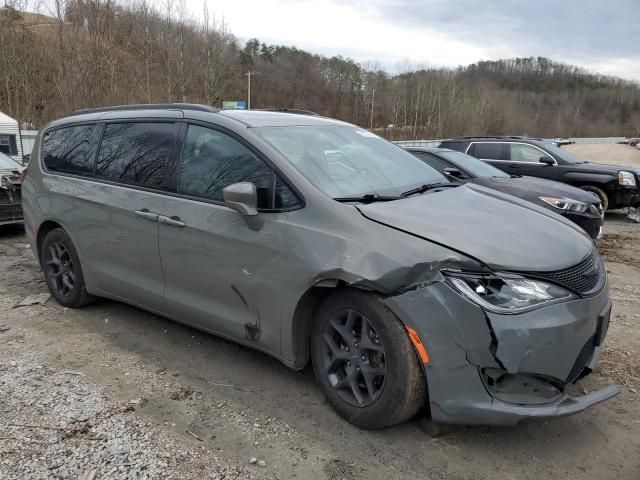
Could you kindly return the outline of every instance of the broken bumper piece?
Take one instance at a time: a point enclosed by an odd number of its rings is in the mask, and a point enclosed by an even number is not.
[[[614,385],[609,385],[596,391],[580,396],[571,396],[565,393],[561,393],[558,399],[551,404],[536,405],[516,404],[507,403],[494,398],[490,402],[474,406],[474,415],[479,415],[496,420],[491,424],[507,425],[514,424],[526,418],[554,417],[567,416],[580,412],[591,406],[609,399],[620,393],[620,389]]]
[[[417,331],[429,354],[429,363],[425,365],[431,416],[434,421],[443,423],[487,425],[512,425],[527,418],[564,416],[576,413],[616,395],[620,389],[612,385],[582,396],[570,396],[565,388],[594,369],[599,357],[607,330],[611,303],[607,287],[596,295],[542,307],[522,314],[502,315],[487,312],[462,297],[444,282],[437,282],[387,299],[387,304],[405,323]]]

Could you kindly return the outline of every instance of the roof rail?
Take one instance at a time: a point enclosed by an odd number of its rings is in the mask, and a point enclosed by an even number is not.
[[[320,116],[318,113],[311,111],[299,109],[279,108],[264,108],[262,109],[253,109],[255,110],[273,112],[278,112],[295,114],[304,115],[316,116]]]
[[[521,136],[515,135],[508,136],[510,135],[486,135],[484,136],[480,135],[475,136],[470,136],[456,137],[459,139],[510,139],[539,140],[543,140],[535,137]]]
[[[141,104],[123,105],[81,109],[73,112],[71,116],[93,113],[98,113],[115,111],[138,110],[165,110],[169,109],[178,110],[190,110],[208,112],[214,113],[219,112],[219,109],[207,105],[183,103],[169,103],[165,104]]]

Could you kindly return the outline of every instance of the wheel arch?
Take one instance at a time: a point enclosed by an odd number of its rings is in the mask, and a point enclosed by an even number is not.
[[[59,223],[55,221],[51,220],[46,220],[40,224],[37,230],[36,237],[36,244],[38,261],[41,265],[42,249],[42,245],[47,234],[56,228],[60,228],[66,231],[63,226]]]
[[[303,369],[310,362],[310,345],[311,331],[313,320],[318,309],[325,299],[333,293],[339,290],[352,289],[376,293],[383,295],[385,292],[359,285],[351,284],[342,279],[336,278],[327,278],[316,282],[301,296],[297,303],[295,308],[291,326],[291,345],[294,357],[293,364],[293,368],[297,370]]]
[[[88,268],[89,266],[85,260],[83,253],[77,240],[74,234],[70,229],[66,227],[65,223],[57,220],[47,219],[41,222],[36,231],[35,241],[37,252],[38,262],[41,266],[42,247],[44,239],[48,233],[57,228],[63,229],[72,241],[81,264],[83,267],[83,274],[85,283],[91,294],[93,283],[91,273]]]

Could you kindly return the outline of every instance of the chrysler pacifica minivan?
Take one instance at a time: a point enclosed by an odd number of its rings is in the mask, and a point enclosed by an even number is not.
[[[615,395],[619,390],[611,385],[585,395],[571,396],[566,387],[593,370],[604,344],[611,308],[605,268],[590,238],[577,226],[549,210],[482,186],[454,183],[411,154],[357,126],[317,116],[261,111],[221,111],[202,105],[172,104],[113,107],[79,111],[41,129],[22,188],[26,231],[54,298],[65,307],[81,307],[97,296],[121,301],[263,351],[297,370],[311,362],[320,386],[337,413],[360,427],[377,428],[400,423],[425,408],[436,422],[513,425],[524,418],[572,414]]]

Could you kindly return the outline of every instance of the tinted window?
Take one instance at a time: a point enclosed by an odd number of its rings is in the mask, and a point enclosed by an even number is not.
[[[547,155],[543,151],[531,145],[514,143],[510,145],[510,160],[514,161],[535,163],[539,163],[540,158]]]
[[[434,168],[439,171],[441,171],[445,168],[450,168],[453,166],[448,163],[444,161],[429,154],[420,152],[411,152],[416,156],[430,166]]]
[[[121,124],[108,124],[105,129],[99,152],[96,170],[96,177],[124,183],[159,189],[163,187],[167,161],[174,143],[176,127],[170,123],[123,123]]]
[[[451,149],[461,151],[465,151],[466,148],[468,144],[468,142],[464,141],[444,141],[439,144],[439,147]]]
[[[95,129],[95,125],[83,125],[81,126],[67,127],[47,132],[42,141],[42,158],[47,169],[52,171],[83,175],[93,175],[93,162],[94,158],[92,145],[92,140]]]
[[[500,177],[505,178],[510,176],[486,162],[484,162],[470,155],[465,154],[461,152],[447,151],[445,152],[439,152],[439,155],[445,158],[464,171],[474,177]]]
[[[476,157],[480,159],[499,160],[505,160],[504,151],[504,144],[500,143],[474,143],[469,153]]]
[[[274,207],[277,209],[289,209],[294,208],[298,206],[300,202],[296,196],[286,184],[278,177],[275,184]]]
[[[219,131],[203,127],[193,125],[189,126],[181,161],[179,193],[219,201],[223,201],[223,188],[237,182],[251,182],[255,184],[258,192],[258,208],[264,209],[275,208],[290,208],[298,203],[297,198],[283,182],[276,178],[271,168],[240,142],[228,135]],[[275,201],[271,199],[275,192]]]

